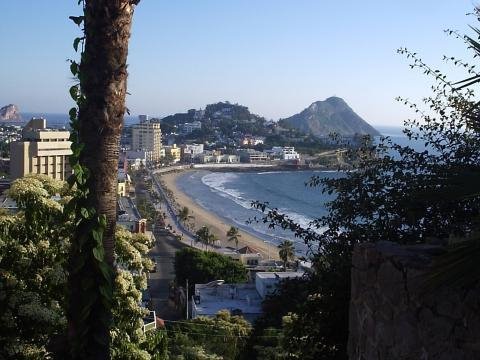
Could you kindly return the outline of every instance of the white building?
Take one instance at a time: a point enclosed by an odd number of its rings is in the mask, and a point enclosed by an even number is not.
[[[147,115],[140,115],[139,118],[141,122],[138,124],[132,126],[132,150],[137,151],[143,151],[147,152],[147,161],[157,162],[161,160],[161,150],[162,146],[161,139],[161,129],[159,123],[150,121]]]
[[[28,174],[44,174],[54,179],[61,180],[67,180],[72,172],[69,162],[69,157],[72,153],[71,147],[70,134],[67,130],[48,129],[46,119],[42,118],[32,118],[25,126],[22,131],[22,135],[21,139],[10,143],[10,174],[12,179],[20,178]]]
[[[207,284],[195,284],[195,294],[191,297],[192,319],[201,316],[214,317],[220,310],[227,310],[234,315],[241,315],[248,321],[253,322],[262,314],[262,299],[256,290],[255,284],[225,284],[221,281],[215,281]]]
[[[194,121],[190,123],[185,123],[180,125],[180,133],[186,135],[184,134],[189,134],[196,130],[200,130],[202,127],[202,123],[199,121]]]
[[[275,291],[282,280],[290,278],[296,278],[304,275],[300,272],[258,272],[255,276],[255,283],[241,284],[224,284],[223,280],[214,281],[207,284],[195,284],[195,294],[191,297],[192,317],[203,316],[213,317],[221,310],[228,310],[233,315],[241,315],[247,320],[251,322],[255,321],[262,314],[262,302],[267,295],[271,294]]]
[[[198,162],[203,164],[210,163],[227,163],[225,164],[239,163],[240,159],[239,156],[235,155],[225,154],[220,154],[216,151],[212,152],[211,151],[209,152],[205,152],[197,156],[196,159]]]
[[[271,151],[272,151],[275,156],[279,156],[282,160],[296,160],[300,159],[300,155],[296,152],[294,147],[273,147]]]
[[[236,250],[229,248],[220,248],[215,251],[222,254],[242,263],[243,264],[248,267],[257,267],[262,260],[262,257],[260,253],[254,249],[248,246],[246,246]]]
[[[204,144],[185,144],[187,145],[182,145],[182,160],[186,162],[193,161],[196,157],[204,152]]]

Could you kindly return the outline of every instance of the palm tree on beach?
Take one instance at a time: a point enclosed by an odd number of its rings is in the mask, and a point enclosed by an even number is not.
[[[215,247],[215,243],[220,239],[213,233],[210,233],[208,237],[208,241],[207,241],[209,245],[213,247],[214,245]]]
[[[227,231],[227,240],[230,241],[234,241],[235,243],[237,251],[238,249],[238,245],[239,239],[241,236],[240,232],[239,234],[239,229],[233,226]]]
[[[188,207],[184,206],[178,213],[177,215],[180,222],[184,223],[185,222],[190,218],[193,217],[190,215],[190,211]]]
[[[280,259],[283,261],[284,265],[284,269],[286,272],[286,267],[288,262],[293,259],[295,255],[295,251],[293,242],[289,240],[284,241],[278,245]]]
[[[196,233],[198,241],[199,241],[204,244],[206,249],[208,249],[208,246],[214,246],[216,241],[218,241],[218,237],[213,233],[211,232],[210,228],[206,226],[202,226]]]
[[[210,237],[210,230],[207,226],[203,226],[198,230],[196,232],[197,240],[204,244],[206,249],[208,245]]]

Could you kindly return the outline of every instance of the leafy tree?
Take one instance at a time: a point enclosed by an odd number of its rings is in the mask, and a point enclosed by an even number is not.
[[[213,246],[218,239],[215,234],[213,234],[210,230],[210,228],[206,226],[202,226],[196,233],[197,237],[198,240],[205,245],[205,248],[208,249],[208,246],[211,245]]]
[[[66,330],[67,261],[73,224],[69,216],[64,212],[63,205],[71,196],[65,183],[50,178],[44,175],[32,175],[14,181],[7,195],[15,200],[20,210],[15,214],[4,213],[0,215],[0,228],[2,232],[0,243],[1,294],[0,299],[1,320],[0,337],[0,358],[36,359],[47,357],[48,352],[55,352],[58,359],[67,357],[58,344]],[[139,234],[133,235],[121,227],[116,230],[116,262],[118,266],[115,276],[115,290],[113,296],[113,325],[110,330],[112,335],[111,351],[113,359],[139,358],[150,359],[150,354],[144,350],[146,343],[152,342],[142,331],[143,321],[146,311],[140,307],[141,291],[146,288],[146,273],[153,267],[153,263],[145,256],[153,244],[151,239]]]
[[[185,206],[179,211],[178,216],[179,220],[184,223],[188,221],[188,220],[193,218],[193,217],[190,213],[190,209],[187,207]]]
[[[207,353],[218,356],[219,359],[237,359],[245,347],[246,341],[252,329],[250,324],[241,316],[232,316],[228,310],[222,310],[217,313],[215,317],[211,318],[207,317],[198,317],[189,321],[185,321],[174,325],[172,331],[180,335],[173,338],[170,349],[172,357],[185,353],[187,348],[194,349],[202,349]]]
[[[425,151],[417,151],[413,147],[397,144],[387,137],[377,146],[364,147],[354,154],[357,169],[342,176],[326,178],[314,177],[308,184],[336,197],[328,205],[328,214],[314,221],[311,228],[303,228],[276,210],[259,203],[255,205],[266,212],[266,221],[292,231],[309,245],[312,253],[316,274],[312,279],[314,283],[306,302],[290,316],[288,327],[291,331],[284,332],[285,339],[284,348],[301,359],[346,359],[346,346],[348,335],[348,310],[350,298],[350,278],[351,256],[354,246],[359,243],[387,240],[405,244],[426,243],[451,244],[459,239],[475,240],[479,230],[480,196],[478,190],[480,179],[480,127],[472,125],[472,111],[476,102],[473,91],[469,89],[456,87],[441,73],[425,64],[416,54],[400,48],[399,52],[411,59],[413,68],[418,68],[434,78],[433,95],[424,99],[425,110],[407,100],[399,99],[409,106],[419,115],[419,119],[406,121],[404,132],[408,139],[425,145]],[[462,267],[470,270],[468,277],[463,276],[461,284],[465,285],[480,278],[477,263],[470,260],[479,253],[477,248],[466,248],[463,241],[454,245],[455,262],[450,262],[447,272],[458,279],[458,263],[465,259],[466,249],[473,255]],[[458,65],[464,67],[465,63],[452,59]],[[319,234],[315,229],[328,229]]]
[[[230,241],[234,241],[235,243],[236,249],[238,249],[238,243],[241,236],[241,235],[238,228],[231,226],[231,227],[227,232],[227,240]]]
[[[180,360],[222,360],[222,357],[215,354],[208,353],[202,346],[195,344],[190,338],[187,334],[180,332],[175,331],[169,334],[169,359]]]
[[[64,312],[67,273],[65,269],[69,243],[69,236],[72,223],[63,217],[61,203],[51,198],[57,195],[68,195],[63,184],[44,175],[35,175],[15,180],[12,184],[7,196],[16,201],[19,210],[16,214],[0,213],[0,358],[35,359],[47,357],[49,343],[66,330],[66,320]]]
[[[163,157],[162,162],[165,165],[170,165],[174,162],[175,158],[174,157],[170,152],[166,152],[165,156]]]
[[[182,285],[186,283],[187,278],[192,287],[189,290],[193,291],[195,284],[202,284],[221,279],[228,283],[241,283],[247,281],[247,271],[243,264],[237,262],[226,256],[212,252],[206,252],[191,248],[185,248],[176,252],[174,264],[176,280],[177,284]]]
[[[169,345],[169,340],[167,332],[164,330],[157,330],[155,331],[151,331],[146,334],[146,341],[141,345],[144,350],[148,352],[151,356],[151,360],[166,360],[170,359],[168,355]]]
[[[142,197],[138,196],[136,200],[137,202],[137,208],[140,213],[141,216],[146,219],[148,224],[150,224],[155,223],[157,215],[157,212],[155,208],[150,201],[149,201],[144,197]]]
[[[116,261],[118,265],[115,276],[113,304],[113,326],[110,330],[112,340],[111,349],[113,359],[150,359],[150,354],[141,347],[148,340],[142,330],[143,324],[143,319],[149,311],[141,307],[142,290],[147,289],[147,272],[153,268],[153,262],[146,255],[153,245],[153,241],[145,236],[140,234],[133,235],[121,226],[116,229]]]
[[[284,269],[286,270],[287,265],[289,261],[293,260],[293,259],[295,255],[295,251],[293,242],[289,240],[284,240],[283,242],[278,245],[280,259],[283,261],[284,265]]]

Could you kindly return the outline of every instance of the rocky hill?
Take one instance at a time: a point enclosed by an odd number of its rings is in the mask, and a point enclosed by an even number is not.
[[[9,104],[0,108],[0,121],[6,121],[13,120],[11,121],[21,120],[21,116],[19,110],[17,106],[13,104]]]
[[[375,137],[381,134],[353,111],[344,100],[338,97],[331,97],[323,101],[317,101],[301,112],[288,118],[280,120],[279,123],[282,127],[293,128],[297,129],[305,133],[320,137],[327,136],[332,133],[349,136],[357,134],[367,134]]]
[[[167,133],[174,130],[174,127],[178,126],[183,123],[195,121],[200,121],[202,124],[202,132],[212,134],[216,131],[228,136],[232,136],[234,132],[241,132],[247,134],[263,136],[266,132],[265,122],[267,121],[263,117],[250,112],[248,107],[226,101],[206,105],[205,110],[200,110],[192,109],[185,113],[179,113],[165,117],[160,120],[162,127],[162,132]]]

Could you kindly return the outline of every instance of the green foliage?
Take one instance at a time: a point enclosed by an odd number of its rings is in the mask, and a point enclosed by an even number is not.
[[[7,195],[17,202],[20,211],[15,214],[0,213],[0,354],[0,358],[33,359],[44,358],[48,352],[46,348],[52,338],[65,332],[66,322],[64,311],[67,274],[65,270],[66,258],[69,246],[69,233],[71,229],[71,223],[63,218],[61,204],[51,198],[56,195],[65,194],[63,184],[44,175],[32,175],[14,181]]]
[[[209,245],[213,246],[218,239],[217,239],[216,235],[211,232],[209,227],[205,226],[203,226],[196,232],[197,240],[204,244],[206,249],[207,249]]]
[[[295,253],[294,245],[292,241],[288,240],[285,240],[277,246],[279,250],[279,256],[282,261],[283,261],[284,265],[284,269],[286,270],[287,264],[290,261],[294,259]]]
[[[178,216],[179,221],[183,222],[184,223],[193,217],[194,216],[190,215],[190,211],[188,207],[185,206],[179,211]]]
[[[137,200],[137,208],[140,213],[141,217],[146,219],[148,224],[154,223],[156,219],[157,213],[155,207],[150,203],[152,202],[148,201],[143,197],[142,197],[138,199]]]
[[[166,331],[157,329],[156,331],[151,331],[146,334],[146,341],[142,345],[143,350],[147,351],[150,355],[152,360],[169,360],[168,351],[168,335]]]
[[[227,232],[227,240],[230,241],[234,241],[235,243],[236,248],[238,249],[238,243],[241,236],[241,235],[238,228],[231,226],[231,227]]]
[[[70,194],[66,184],[43,175],[32,175],[14,181],[7,195],[17,202],[20,211],[15,214],[4,213],[0,215],[0,228],[2,232],[0,238],[0,311],[1,316],[0,339],[0,358],[36,359],[46,357],[49,343],[62,336],[66,332],[67,284],[67,261],[70,244],[70,236],[74,225],[71,217],[63,211],[62,203]],[[142,332],[144,309],[140,307],[141,290],[146,289],[146,272],[153,268],[153,263],[145,256],[153,244],[151,239],[139,234],[134,235],[119,227],[116,232],[116,261],[119,266],[115,275],[115,290],[113,296],[112,357],[116,359],[139,358],[151,359],[150,355],[143,350],[149,340]],[[57,195],[62,195],[62,199],[52,199]],[[126,355],[126,350],[132,357]]]
[[[319,268],[316,273],[305,278],[285,280],[277,293],[267,297],[263,304],[263,315],[257,320],[244,357],[245,359],[252,358],[283,359],[345,359],[346,345],[348,334],[344,331],[348,326],[348,307],[338,306],[348,301],[350,292],[350,282],[343,275],[349,269],[343,269],[338,266],[350,267],[350,263],[337,256],[331,256],[332,260],[336,260],[337,264],[331,267]],[[266,336],[273,332],[279,334],[278,338],[271,339]],[[332,288],[337,289],[336,293],[331,291]],[[271,357],[272,353],[279,357]]]
[[[192,291],[194,284],[202,284],[217,280],[223,280],[227,283],[241,283],[247,281],[247,271],[243,264],[237,262],[226,256],[212,252],[206,252],[191,248],[185,248],[176,252],[174,265],[177,285],[184,286],[188,278]]]
[[[146,336],[143,332],[143,318],[148,315],[148,311],[140,306],[142,292],[147,286],[147,272],[153,268],[153,262],[146,256],[153,244],[152,240],[141,234],[132,234],[119,226],[116,231],[116,261],[118,265],[115,278],[113,304],[113,326],[110,331],[112,340],[111,346],[113,359],[124,359],[135,358],[150,359],[149,353],[144,350],[144,344],[147,340]],[[124,352],[128,349],[128,353]]]
[[[417,68],[434,78],[433,95],[424,99],[425,109],[404,99],[399,99],[416,112],[420,119],[406,122],[404,132],[409,139],[425,145],[426,151],[416,151],[413,147],[397,145],[387,137],[376,147],[365,147],[355,154],[357,169],[342,176],[326,178],[314,177],[308,184],[336,197],[328,205],[329,214],[315,220],[312,226],[317,229],[328,229],[320,234],[310,228],[305,229],[274,209],[270,209],[264,204],[256,204],[257,208],[266,211],[266,222],[291,230],[310,245],[317,274],[311,278],[307,299],[288,317],[283,329],[284,335],[283,349],[301,359],[346,359],[346,346],[348,335],[348,310],[350,298],[350,271],[352,250],[356,243],[387,240],[403,244],[432,243],[449,245],[454,239],[477,239],[480,210],[480,198],[478,187],[480,176],[480,128],[472,125],[472,110],[477,103],[472,90],[455,88],[441,72],[426,65],[416,54],[404,49],[398,50],[412,61],[412,68]],[[479,281],[478,261],[467,260],[465,246],[456,246],[458,253],[442,265],[450,273],[459,276],[458,269],[464,267],[463,280]],[[469,253],[474,257],[479,255],[478,247]]]
[[[221,359],[230,360],[237,359],[245,347],[246,341],[251,331],[251,326],[243,317],[230,315],[229,311],[224,310],[219,312],[214,318],[200,317],[177,324],[170,330],[171,334],[170,341],[170,355],[172,359]]]

